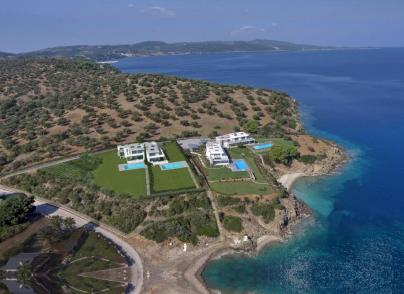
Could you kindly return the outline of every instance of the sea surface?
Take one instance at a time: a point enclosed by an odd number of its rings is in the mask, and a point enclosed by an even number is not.
[[[314,210],[315,221],[307,225],[288,241],[269,247],[256,257],[228,256],[211,262],[201,274],[209,287],[222,293],[404,293],[404,49],[378,49],[373,50],[320,51],[312,52],[238,53],[131,58],[120,61],[114,65],[126,72],[149,72],[180,76],[217,82],[271,88],[287,92],[299,101],[303,119],[307,130],[312,134],[332,139],[345,147],[352,160],[334,176],[298,180],[294,187],[293,192]]]

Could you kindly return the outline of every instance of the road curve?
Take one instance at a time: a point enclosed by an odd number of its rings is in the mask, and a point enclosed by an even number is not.
[[[127,293],[136,294],[140,294],[142,289],[143,281],[143,268],[141,259],[137,251],[122,238],[108,228],[102,225],[98,225],[94,223],[87,217],[66,208],[54,205],[46,201],[36,199],[34,204],[37,212],[48,217],[57,215],[65,218],[70,217],[74,219],[78,227],[88,226],[112,241],[121,248],[121,249],[129,259],[128,264],[129,262],[130,281],[128,281],[129,285]]]

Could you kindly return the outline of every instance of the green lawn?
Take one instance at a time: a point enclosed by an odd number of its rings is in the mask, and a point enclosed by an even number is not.
[[[219,168],[208,168],[204,169],[206,170],[208,180],[212,181],[228,179],[235,179],[248,178],[249,176],[248,172],[242,171],[235,172],[231,171],[228,167],[221,167]]]
[[[246,181],[241,182],[221,182],[211,183],[212,189],[219,193],[227,195],[239,195],[256,194],[261,195],[270,194],[271,190],[270,186],[266,184],[257,184],[252,182]]]
[[[135,197],[139,197],[147,195],[146,187],[145,170],[143,169],[124,171],[120,172],[118,169],[118,164],[125,163],[127,162],[119,158],[117,155],[115,150],[103,153],[102,153],[95,156],[102,159],[102,164],[95,170],[94,174],[95,182],[98,186],[102,187],[121,193],[125,193],[133,195]]]
[[[191,188],[195,188],[194,183],[189,173],[188,168],[184,168],[165,171],[161,170],[160,166],[152,166],[151,170],[153,178],[153,192],[161,192],[171,190],[178,190]]]
[[[85,291],[91,293],[105,291],[109,289],[114,289],[112,292],[108,290],[108,293],[119,293],[123,290],[119,283],[106,281],[90,278],[86,278],[78,276],[81,273],[90,272],[112,268],[120,267],[125,261],[123,257],[118,252],[106,239],[91,231],[84,242],[78,250],[72,256],[70,264],[61,272],[61,276],[69,286],[75,289],[80,289],[76,292]]]
[[[92,256],[98,258],[104,258],[116,263],[124,263],[125,261],[123,257],[121,256],[116,248],[110,244],[108,240],[96,233],[90,232],[86,238],[84,243],[81,246],[73,255],[72,260],[81,258],[87,256]]]
[[[265,178],[255,163],[254,156],[255,156],[253,152],[248,148],[244,148],[236,147],[237,148],[233,148],[229,149],[229,153],[231,158],[234,159],[245,159],[256,177],[257,182],[266,182]]]
[[[162,146],[164,150],[169,162],[183,161],[187,160],[186,159],[183,153],[176,143],[174,142],[168,142],[170,143],[166,143]]]
[[[153,192],[160,192],[172,190],[180,190],[185,189],[196,188],[187,168],[176,169],[172,170],[162,171],[160,166],[154,166],[150,169],[152,174],[153,180]],[[170,143],[165,143],[162,147],[166,155],[169,162],[186,161],[185,156],[181,150],[175,142],[168,142]]]

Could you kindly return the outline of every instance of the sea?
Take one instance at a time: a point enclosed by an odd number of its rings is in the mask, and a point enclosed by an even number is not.
[[[334,175],[315,178],[302,178],[295,183],[292,191],[314,211],[314,220],[306,224],[284,242],[271,245],[256,256],[229,255],[210,262],[201,274],[209,288],[218,293],[404,293],[404,49],[399,48],[371,49],[289,52],[198,54],[123,59],[113,65],[125,72],[136,73],[159,73],[228,84],[238,84],[273,89],[287,92],[299,102],[302,119],[308,133],[335,141],[344,147],[350,161]]]

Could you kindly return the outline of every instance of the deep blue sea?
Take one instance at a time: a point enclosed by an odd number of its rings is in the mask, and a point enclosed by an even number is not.
[[[294,193],[314,210],[315,222],[307,225],[298,234],[286,242],[268,248],[256,257],[228,256],[211,262],[202,274],[210,288],[228,293],[404,293],[404,49],[379,49],[374,50],[256,53],[238,53],[132,58],[121,60],[116,66],[126,72],[153,72],[218,82],[271,88],[286,91],[300,102],[303,120],[310,133],[331,139],[343,145],[352,159],[337,175],[313,179],[301,179],[295,184]]]

